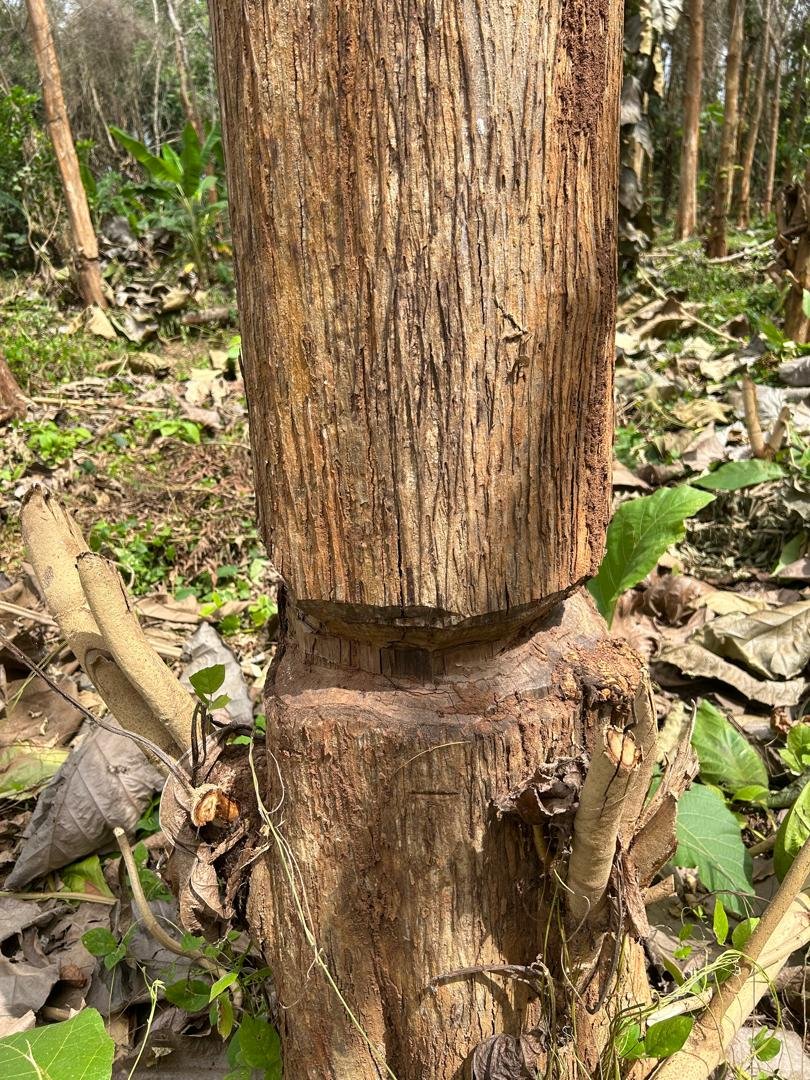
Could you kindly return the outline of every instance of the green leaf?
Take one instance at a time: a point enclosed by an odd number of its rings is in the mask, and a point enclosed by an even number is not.
[[[31,744],[16,743],[0,749],[0,796],[7,798],[23,798],[30,797],[52,777],[66,760],[70,751],[66,749],[37,747]]]
[[[105,969],[109,971],[116,967],[126,956],[127,949],[127,945],[126,941],[122,940],[115,949],[104,956],[103,962]]]
[[[64,868],[60,871],[60,875],[64,889],[69,892],[92,893],[103,896],[113,897],[113,893],[106,881],[98,855],[91,855]]]
[[[753,890],[751,857],[742,841],[739,824],[719,794],[702,784],[695,784],[681,796],[678,808],[677,829],[678,847],[672,861],[675,866],[696,868],[702,884],[711,892],[722,892],[726,909],[742,915],[746,915],[745,904],[735,893],[751,894]]]
[[[685,520],[713,501],[714,496],[685,485],[672,488],[662,488],[651,495],[633,499],[619,506],[608,528],[606,553],[597,575],[589,583],[588,587],[605,619],[610,623],[619,596],[644,578],[655,566],[662,555],[685,535]]]
[[[224,683],[226,671],[224,664],[218,664],[198,670],[189,676],[189,680],[194,689],[200,697],[209,697],[217,692]]]
[[[107,1080],[111,1077],[114,1045],[97,1010],[86,1008],[73,1018],[64,1022],[46,1026],[0,1039],[0,1076],[5,1080]]]
[[[727,939],[729,928],[729,921],[721,897],[715,898],[715,905],[713,915],[713,930],[716,940],[719,945],[723,945]]]
[[[225,995],[218,998],[215,1003],[216,1013],[216,1026],[218,1033],[224,1040],[229,1037],[233,1029],[234,1023],[234,1008],[230,996]]]
[[[662,1021],[648,1028],[644,1043],[646,1057],[657,1058],[667,1058],[682,1048],[691,1032],[694,1022],[691,1016],[676,1016]]]
[[[754,1056],[761,1061],[767,1061],[771,1060],[778,1054],[781,1049],[781,1041],[777,1038],[767,1029],[763,1028],[758,1031],[751,1041],[751,1049]],[[805,295],[809,295],[805,289]]]
[[[617,1036],[615,1043],[616,1052],[619,1057],[626,1060],[636,1060],[644,1056],[644,1046],[640,1036],[640,1027],[637,1022],[633,1022],[623,1029]]]
[[[692,744],[699,758],[701,779],[733,793],[750,786],[768,789],[768,773],[760,756],[741,733],[735,728],[717,708],[707,701],[702,701],[696,713]]]
[[[805,533],[800,533],[786,542],[782,548],[779,558],[776,565],[772,571],[774,575],[779,576],[784,569],[794,563],[802,556],[806,543],[806,537]]]
[[[277,1076],[281,1079],[281,1047],[277,1031],[268,1021],[260,1017],[245,1015],[239,1028],[239,1049],[242,1062],[251,1067],[264,1069],[268,1078]]]
[[[798,775],[810,770],[810,724],[806,723],[795,724],[788,732],[786,749],[780,751],[780,756],[789,769]]]
[[[182,178],[181,185],[185,194],[190,198],[196,194],[200,183],[202,173],[201,156],[201,148],[199,138],[193,126],[188,122],[182,134],[180,158],[182,170]]]
[[[810,291],[803,287],[802,294],[802,311],[805,317],[806,318],[810,319]]]
[[[165,988],[164,996],[170,1003],[190,1013],[196,1013],[204,1011],[208,1007],[209,1001],[210,985],[204,981],[199,979],[184,980],[169,985]]]
[[[109,930],[100,928],[90,930],[83,934],[81,939],[84,946],[91,955],[98,957],[103,957],[113,952],[118,947],[119,941]]]
[[[230,971],[218,979],[211,987],[209,995],[209,1003],[213,1001],[238,979],[238,971]]]
[[[810,836],[810,783],[803,789],[780,826],[776,838],[773,861],[776,876],[781,882],[796,856]]]
[[[732,792],[732,797],[735,802],[744,802],[762,806],[766,805],[769,789],[761,785],[746,785]]]
[[[734,461],[721,465],[718,469],[689,481],[693,486],[717,491],[734,491],[783,477],[786,473],[776,462],[753,458],[748,460]]]
[[[744,951],[745,947],[753,932],[759,922],[759,918],[753,917],[749,917],[744,919],[733,929],[731,941],[733,948],[740,952]]]
[[[175,178],[163,158],[153,155],[143,143],[114,126],[110,126],[109,130],[114,137],[131,156],[146,169],[152,179],[159,183],[176,183]]]

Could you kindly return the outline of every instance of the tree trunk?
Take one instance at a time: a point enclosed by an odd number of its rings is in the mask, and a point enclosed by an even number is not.
[[[786,338],[805,345],[810,339],[810,319],[805,312],[804,295],[810,291],[810,161],[806,165],[803,185],[797,185],[797,202],[789,224],[794,237],[793,242],[795,249],[791,246],[786,253],[790,258],[790,286],[785,302],[784,330]],[[794,239],[798,232],[798,240]]]
[[[761,53],[759,59],[759,69],[749,126],[746,135],[740,177],[738,224],[739,228],[748,228],[750,218],[751,179],[765,97],[769,63],[771,31],[771,0],[765,0],[763,19],[763,37]]]
[[[726,228],[732,193],[738,123],[738,104],[744,21],[744,0],[729,0],[729,41],[726,68],[724,118],[720,152],[717,165],[713,206],[707,240],[707,252],[710,257],[724,257],[727,253]]]
[[[782,53],[781,36],[775,53],[774,62],[774,80],[772,90],[769,135],[769,144],[763,200],[761,210],[763,218],[768,218],[772,212],[777,160],[781,103]]]
[[[675,227],[675,239],[687,239],[697,231],[697,188],[699,153],[699,134],[703,64],[704,26],[704,9],[703,0],[690,0],[689,13],[690,28],[689,47],[685,76],[683,107],[684,111],[678,206]]]
[[[70,226],[73,260],[78,292],[86,305],[105,306],[99,263],[98,248],[65,105],[59,67],[49,22],[45,0],[26,0],[35,57],[42,85],[43,103],[47,123],[61,177]]]
[[[607,1011],[573,1004],[560,975],[560,941],[576,956],[605,942],[605,958],[583,998],[596,1006],[621,931],[592,936],[591,924],[567,941],[546,831],[505,811],[509,792],[529,790],[537,770],[577,771],[579,756],[598,745],[608,718],[627,725],[643,675],[637,658],[611,640],[580,585],[600,564],[610,500],[612,366],[616,275],[617,136],[622,34],[620,7],[605,0],[543,0],[535,7],[346,0],[303,6],[287,0],[211,0],[211,16],[224,126],[247,392],[261,527],[284,584],[279,652],[267,688],[268,802],[284,835],[253,870],[248,916],[277,981],[286,1072],[297,1080],[469,1078],[476,1046],[493,1036],[529,1063],[567,1077],[596,1066],[608,1038]],[[647,992],[637,948],[622,952],[622,1005]],[[559,980],[551,989],[535,966],[528,985],[490,967],[529,966],[539,957]]]
[[[799,52],[799,69],[794,84],[791,114],[789,130],[786,141],[785,163],[783,177],[784,186],[789,185],[793,180],[795,165],[798,157],[797,153],[799,134],[799,127],[802,117],[804,105],[804,86],[807,56],[806,52],[807,34],[807,26],[805,23],[800,41]]]
[[[196,97],[190,74],[187,53],[182,25],[178,17],[172,0],[166,0],[167,12],[173,30],[175,57],[179,81],[179,91],[181,102],[186,119],[196,133],[201,144],[204,140],[205,135],[197,106]]]
[[[27,410],[28,403],[2,354],[0,354],[0,424],[24,416]]]

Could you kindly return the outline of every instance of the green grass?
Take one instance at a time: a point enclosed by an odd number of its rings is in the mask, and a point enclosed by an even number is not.
[[[31,394],[45,392],[61,383],[72,381],[94,374],[99,363],[119,358],[129,350],[123,342],[109,342],[80,331],[67,334],[70,316],[63,315],[45,298],[25,296],[6,300],[0,308],[0,350],[24,392]]]

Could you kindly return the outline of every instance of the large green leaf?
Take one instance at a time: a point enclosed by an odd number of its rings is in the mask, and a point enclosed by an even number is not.
[[[702,884],[710,891],[722,893],[725,908],[738,914],[747,914],[746,905],[738,894],[749,894],[753,892],[751,858],[742,841],[739,824],[718,792],[701,784],[695,784],[681,796],[678,807],[677,830],[678,847],[672,861],[675,866],[696,868]]]
[[[726,718],[720,711],[707,701],[703,701],[696,712],[695,723],[691,741],[700,761],[700,775],[705,782],[718,786],[733,794],[741,789],[753,786],[768,788],[768,773],[760,756],[747,740]]]
[[[729,462],[721,466],[716,470],[689,481],[691,485],[711,490],[733,491],[783,477],[785,471],[775,462],[754,458],[745,460]]]
[[[151,153],[144,143],[111,124],[109,129],[111,133],[124,149],[128,151],[134,159],[146,169],[153,181],[165,184],[173,184],[177,182],[177,177],[167,161]]]
[[[35,1029],[0,1039],[0,1076],[5,1080],[110,1080],[115,1043],[106,1032],[101,1015],[94,1009],[85,1009],[71,1020]]]
[[[191,198],[197,191],[202,175],[202,167],[201,148],[199,138],[193,126],[189,123],[185,128],[182,136],[180,158],[182,166],[182,186],[184,193]]]
[[[684,521],[714,500],[714,495],[683,485],[672,488],[663,488],[648,496],[640,497],[624,503],[618,508],[608,528],[606,553],[597,575],[591,580],[588,587],[605,619],[610,623],[619,596],[644,578],[670,546],[685,536]]]
[[[777,834],[774,852],[774,869],[779,881],[783,879],[794,859],[810,836],[810,783],[803,789],[780,826]]]

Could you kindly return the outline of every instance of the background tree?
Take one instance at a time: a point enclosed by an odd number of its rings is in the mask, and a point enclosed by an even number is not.
[[[675,226],[675,237],[682,239],[690,237],[697,230],[697,191],[700,125],[701,93],[703,70],[704,17],[703,0],[690,0],[689,11],[689,49],[684,82],[683,103],[683,137],[681,155],[678,205]]]
[[[72,260],[79,292],[84,302],[89,305],[105,306],[106,302],[102,287],[97,244],[63,96],[60,72],[44,0],[27,0],[32,42],[41,80],[44,107],[62,183],[72,238]]]
[[[738,219],[738,227],[747,228],[750,218],[751,184],[752,172],[765,99],[765,93],[768,77],[771,48],[771,0],[765,0],[761,28],[761,45],[758,57],[756,81],[752,99],[751,113],[745,136],[740,169]]]
[[[712,257],[723,257],[727,252],[726,229],[732,194],[739,112],[740,75],[742,56],[744,17],[744,0],[729,0],[729,31],[724,98],[724,111],[722,139],[715,176],[715,191],[707,239],[707,252]]]

